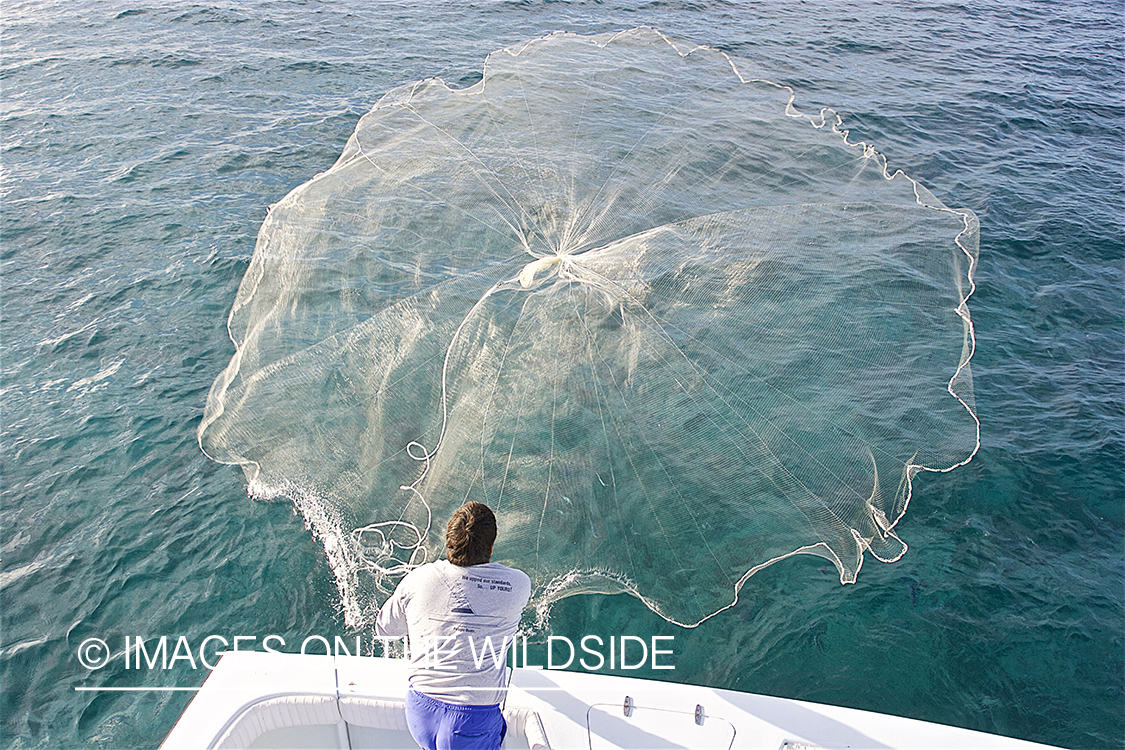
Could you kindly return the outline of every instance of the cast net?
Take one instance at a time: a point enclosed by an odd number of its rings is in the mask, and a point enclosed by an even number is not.
[[[980,442],[969,367],[974,342],[968,308],[978,243],[978,223],[970,211],[949,209],[865,144],[852,144],[831,110],[810,118],[794,110],[792,90],[751,77],[717,49],[681,46],[649,28],[600,37],[556,34],[489,55],[479,84],[455,91],[436,78],[390,91],[360,122],[337,163],[272,206],[229,318],[236,354],[210,392],[199,440],[208,456],[244,467],[253,497],[292,499],[327,552],[350,625],[366,623],[406,570],[444,556],[444,526],[455,507],[474,499],[493,507],[501,525],[494,559],[527,571],[541,615],[560,597],[585,592],[630,592],[671,622],[691,626],[730,605],[753,572],[796,553],[817,554],[835,563],[842,582],[854,581],[866,554],[892,562],[906,551],[893,529],[907,508],[917,471],[950,469],[969,460]]]

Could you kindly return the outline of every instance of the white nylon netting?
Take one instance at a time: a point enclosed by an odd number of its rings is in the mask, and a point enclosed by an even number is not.
[[[719,50],[680,46],[649,28],[599,38],[557,34],[488,56],[481,82],[461,91],[433,79],[392,90],[361,120],[338,162],[272,207],[228,321],[237,354],[210,390],[200,444],[216,460],[243,465],[252,496],[292,498],[323,543],[338,582],[349,626],[367,623],[408,566],[443,556],[445,523],[454,509],[472,498],[492,506],[501,525],[494,559],[527,571],[541,616],[558,597],[585,592],[631,592],[669,621],[691,626],[730,605],[752,572],[795,553],[819,554],[837,565],[842,582],[854,581],[866,553],[891,562],[906,550],[892,530],[907,508],[914,474],[967,463],[980,444],[969,367],[974,342],[968,310],[979,228],[971,211],[949,209],[865,144],[850,144],[832,111],[807,118],[793,109],[792,90],[745,75]]]

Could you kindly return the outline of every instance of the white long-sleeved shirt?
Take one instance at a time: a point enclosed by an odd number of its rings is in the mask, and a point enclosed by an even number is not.
[[[376,634],[382,636],[408,636],[411,683],[416,690],[435,699],[462,705],[491,705],[501,703],[506,673],[505,660],[506,648],[514,642],[521,615],[530,597],[530,578],[521,571],[496,563],[463,567],[441,560],[415,569],[404,577],[391,597],[384,603],[376,622]]]

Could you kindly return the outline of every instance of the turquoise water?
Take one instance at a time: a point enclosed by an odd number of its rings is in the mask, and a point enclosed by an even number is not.
[[[267,207],[333,162],[361,116],[392,86],[436,75],[461,86],[476,81],[487,52],[558,29],[592,34],[647,24],[689,41],[712,44],[753,63],[763,76],[793,86],[803,111],[833,105],[851,130],[951,206],[971,208],[981,218],[981,261],[971,305],[978,343],[973,367],[983,446],[971,464],[948,474],[921,476],[899,533],[911,548],[898,564],[865,566],[856,585],[841,587],[835,569],[814,558],[789,560],[754,576],[736,607],[690,631],[667,624],[632,598],[592,596],[566,600],[553,610],[552,628],[567,635],[673,635],[676,670],[650,676],[866,708],[1069,746],[1113,747],[1125,744],[1125,613],[1123,197],[1122,11],[1106,3],[654,3],[647,5],[561,3],[4,3],[2,117],[2,504],[0,508],[0,739],[9,747],[157,746],[191,696],[183,692],[75,691],[83,687],[198,686],[207,673],[181,659],[167,670],[127,668],[121,657],[94,671],[81,665],[78,646],[100,637],[119,655],[126,637],[185,637],[196,649],[205,637],[282,635],[291,651],[307,636],[347,637],[334,580],[322,549],[289,506],[248,501],[242,472],[205,459],[194,438],[209,386],[233,353],[225,322]]]

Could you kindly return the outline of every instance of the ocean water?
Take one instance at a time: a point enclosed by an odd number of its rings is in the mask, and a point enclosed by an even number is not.
[[[313,634],[351,642],[325,552],[288,504],[250,501],[241,471],[206,459],[195,440],[208,390],[233,353],[225,322],[268,206],[334,162],[360,117],[393,86],[437,75],[456,86],[476,82],[488,52],[557,30],[592,33],[649,25],[680,39],[717,46],[795,91],[802,112],[833,106],[857,139],[869,142],[948,205],[972,209],[981,220],[980,262],[971,307],[978,342],[972,370],[983,445],[971,463],[948,474],[922,475],[898,532],[911,549],[897,564],[864,566],[855,585],[841,586],[834,568],[815,558],[789,559],[751,578],[735,607],[691,630],[668,624],[629,596],[575,596],[554,607],[551,628],[566,634],[673,635],[675,670],[647,676],[871,709],[1072,747],[1125,745],[1125,248],[1123,14],[1120,4],[1097,2],[588,3],[130,2],[4,2],[0,90],[3,180],[0,184],[0,373],[0,744],[6,747],[157,747],[189,700],[191,692],[146,689],[199,686],[208,671],[181,658],[165,669],[138,669],[120,657],[126,637],[185,639],[195,650],[207,636],[283,636],[288,651]],[[90,638],[103,639],[115,656],[99,670],[82,664]]]

